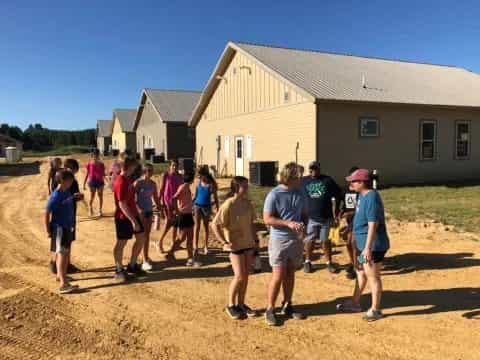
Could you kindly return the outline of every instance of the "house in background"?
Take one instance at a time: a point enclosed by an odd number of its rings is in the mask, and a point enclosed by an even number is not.
[[[136,137],[134,129],[135,122],[136,118],[137,110],[131,109],[113,109],[112,128],[112,149],[122,152],[128,149],[135,153],[137,152],[136,145]]]
[[[192,91],[144,89],[142,93],[139,107],[134,128],[137,140],[137,151],[141,154],[142,158],[145,156],[145,150],[154,150],[156,155],[164,155],[166,160],[180,157],[193,158],[195,149],[195,136],[194,129],[188,126],[188,122],[201,94],[200,92]]]
[[[102,154],[106,154],[110,150],[112,143],[112,120],[97,120],[97,126],[96,130],[97,140],[97,148]]]
[[[23,143],[20,141],[9,136],[4,134],[0,134],[0,157],[4,157],[6,156],[5,149],[8,147],[16,147],[20,158],[23,152]]]
[[[382,59],[241,43],[228,43],[210,78],[189,123],[196,128],[196,156],[199,163],[217,166],[224,175],[248,175],[248,162],[253,161],[279,161],[280,166],[295,160],[304,167],[312,160],[320,161],[323,171],[342,183],[349,168],[354,165],[378,170],[382,184],[422,183],[480,179],[480,136],[480,75],[458,67]]]

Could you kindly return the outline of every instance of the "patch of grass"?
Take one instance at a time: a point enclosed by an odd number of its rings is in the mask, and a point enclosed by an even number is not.
[[[58,156],[63,156],[75,154],[81,154],[90,153],[93,147],[91,146],[65,146],[46,151],[24,151],[23,154],[24,157],[37,157]]]
[[[263,212],[263,208],[265,199],[268,194],[272,189],[271,187],[262,187],[251,185],[249,187],[249,197],[253,204],[256,210],[258,217],[259,215],[260,217]]]

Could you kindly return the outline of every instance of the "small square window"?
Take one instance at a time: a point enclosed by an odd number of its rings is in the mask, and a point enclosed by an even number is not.
[[[378,137],[379,135],[379,123],[377,118],[360,118],[360,136],[363,137]]]

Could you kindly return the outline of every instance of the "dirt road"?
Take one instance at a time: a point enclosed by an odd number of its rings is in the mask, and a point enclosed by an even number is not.
[[[384,277],[384,320],[374,323],[364,323],[359,315],[340,315],[335,312],[336,300],[350,295],[354,283],[346,279],[344,271],[333,276],[321,267],[313,274],[298,272],[295,301],[310,317],[303,321],[290,320],[277,328],[267,328],[262,317],[236,322],[229,320],[223,311],[231,271],[224,253],[216,252],[203,259],[208,265],[198,269],[183,267],[185,253],[180,253],[179,262],[167,264],[152,248],[152,257],[156,260],[155,269],[147,278],[127,285],[116,285],[112,279],[112,248],[114,240],[113,218],[88,219],[85,205],[79,205],[78,238],[73,247],[73,259],[84,271],[73,276],[84,291],[78,294],[64,296],[57,295],[57,285],[47,269],[48,243],[42,224],[42,216],[46,198],[46,165],[42,165],[41,174],[0,179],[0,359],[131,359],[353,359],[480,359],[480,319],[479,257],[480,243],[471,235],[445,231],[443,225],[430,223],[390,224],[392,246]],[[260,309],[264,307],[269,272],[251,276],[248,298],[249,305]],[[113,214],[112,194],[106,190],[106,215]],[[336,258],[343,265],[346,259],[342,248]]]

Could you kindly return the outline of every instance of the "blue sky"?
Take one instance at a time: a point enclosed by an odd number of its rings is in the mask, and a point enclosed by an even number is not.
[[[0,1],[0,121],[24,127],[36,121],[52,128],[78,129],[95,126],[96,119],[110,118],[113,107],[137,108],[142,87],[202,90],[228,40],[244,41],[372,56],[456,65],[480,73],[480,4],[476,1],[319,1],[186,1],[93,1],[89,0],[49,1]]]

